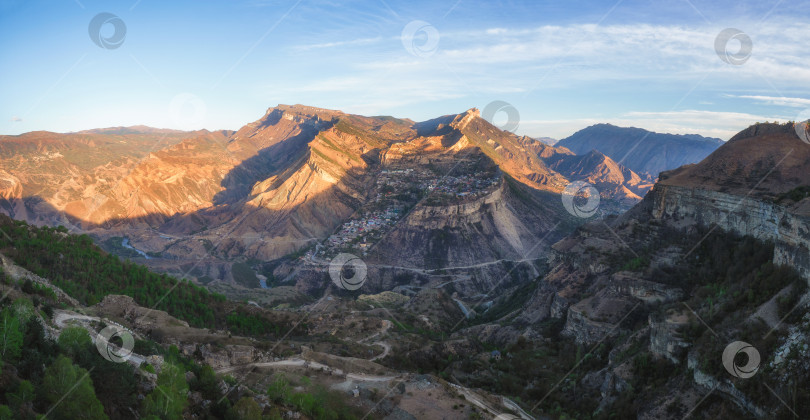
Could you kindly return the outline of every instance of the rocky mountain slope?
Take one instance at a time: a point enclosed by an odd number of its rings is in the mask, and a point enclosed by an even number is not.
[[[266,265],[296,252],[318,251],[321,261],[342,249],[366,254],[379,271],[379,288],[394,287],[394,277],[427,275],[438,282],[440,276],[426,270],[460,267],[455,276],[472,276],[479,285],[468,292],[485,288],[483,277],[502,276],[511,270],[506,265],[543,256],[550,239],[557,239],[571,224],[558,196],[572,180],[595,182],[605,202],[604,210],[618,211],[638,201],[648,188],[637,175],[604,156],[589,155],[578,160],[570,151],[501,131],[481,118],[476,109],[419,123],[388,117],[365,117],[312,107],[282,105],[269,109],[262,118],[236,131],[184,133],[140,127],[101,129],[66,135],[35,133],[0,138],[4,172],[0,174],[4,213],[39,224],[66,225],[73,232],[88,232],[112,250],[128,248],[153,268],[201,278],[240,282],[232,273],[234,264],[250,261],[253,272],[283,279],[302,267],[289,261]],[[389,226],[378,229],[374,238],[365,236],[350,244],[325,243],[327,239],[343,241],[349,237],[341,231],[379,219],[383,213]],[[538,275],[537,266],[520,273],[522,280]],[[44,161],[35,171],[30,162]]]
[[[675,219],[684,224],[695,223],[717,227],[744,235],[750,235],[776,244],[774,263],[791,265],[810,278],[810,172],[810,146],[797,135],[793,124],[757,124],[736,135],[726,144],[700,163],[664,173],[652,193],[654,215],[659,218]]]
[[[567,148],[577,154],[585,154],[593,150],[597,150],[645,177],[657,178],[660,172],[677,168],[687,164],[699,162],[724,143],[721,139],[709,138],[698,135],[679,135],[655,133],[643,129],[619,127],[608,124],[597,124],[581,130],[560,141],[555,145]]]
[[[64,216],[70,216],[91,222],[96,222],[104,219],[93,215],[88,209],[97,209],[106,196],[114,193],[120,180],[151,152],[170,146],[195,133],[137,127],[125,129],[117,128],[66,134],[43,132],[33,132],[15,136],[0,136],[0,160],[2,164],[0,187],[4,200],[0,205],[5,213],[20,219],[54,224],[60,215],[55,215],[54,208],[64,212]]]
[[[810,185],[807,168],[810,146],[798,137],[793,125],[760,124],[746,129],[698,164],[663,173],[658,183],[642,202],[623,215],[589,223],[554,245],[548,271],[533,287],[530,298],[502,297],[495,301],[497,329],[487,323],[471,325],[454,334],[457,339],[473,335],[486,342],[513,343],[569,339],[589,350],[582,362],[572,363],[573,381],[563,379],[565,392],[531,378],[550,376],[545,365],[524,376],[515,373],[512,379],[531,389],[540,388],[538,405],[545,414],[557,406],[570,407],[568,413],[632,413],[639,418],[681,418],[686,414],[715,418],[800,418],[810,413],[810,395],[792,387],[803,383],[810,366],[799,354],[810,345],[807,285],[810,281],[807,205]],[[738,340],[750,344],[761,358],[755,380],[737,374],[724,359],[724,349]],[[453,375],[481,382],[486,377],[457,365]],[[556,349],[534,344],[522,351],[547,353]],[[571,396],[592,393],[592,398]]]

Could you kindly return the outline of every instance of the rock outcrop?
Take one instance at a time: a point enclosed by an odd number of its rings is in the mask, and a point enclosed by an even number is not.
[[[713,226],[742,235],[749,235],[775,244],[774,255],[774,263],[792,266],[810,281],[810,216],[796,213],[782,205],[753,197],[688,187],[658,184],[651,193],[654,204],[653,215],[657,218],[672,220],[679,224],[687,225],[691,223]]]
[[[743,235],[749,235],[775,244],[774,263],[793,266],[810,282],[810,199],[807,192],[810,187],[810,145],[799,138],[793,123],[783,124],[757,124],[739,133],[702,162],[665,173],[650,194],[654,206],[652,216],[683,226],[693,223],[716,227]]]
[[[679,329],[687,325],[691,318],[686,313],[680,312],[673,312],[664,317],[653,314],[649,315],[650,337],[650,350],[655,356],[666,358],[671,362],[677,364],[682,363],[685,354],[690,345],[681,335]]]

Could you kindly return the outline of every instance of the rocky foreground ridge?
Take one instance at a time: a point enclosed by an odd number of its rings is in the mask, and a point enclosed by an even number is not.
[[[553,245],[548,270],[523,300],[515,296],[496,300],[493,306],[499,315],[492,324],[469,326],[454,334],[457,338],[473,335],[480,340],[521,349],[520,343],[550,343],[560,339],[573,341],[585,355],[556,390],[531,376],[545,377],[547,365],[528,369],[521,386],[542,390],[543,406],[592,407],[585,412],[619,413],[641,418],[681,418],[687,414],[712,418],[785,418],[810,411],[810,395],[791,387],[807,382],[801,378],[810,367],[803,355],[810,346],[810,317],[807,313],[809,275],[808,270],[808,203],[810,145],[802,141],[792,125],[762,124],[746,129],[701,162],[665,173],[644,200],[625,214],[588,223]],[[753,379],[737,377],[723,366],[723,350],[734,341],[747,342],[763,359]],[[454,375],[476,381],[487,375],[461,369]],[[532,351],[545,354],[559,350],[553,344],[534,345]],[[707,392],[718,398],[705,400]]]

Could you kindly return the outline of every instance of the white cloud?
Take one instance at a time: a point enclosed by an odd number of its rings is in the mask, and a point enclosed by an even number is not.
[[[810,99],[790,97],[762,96],[760,95],[725,95],[728,97],[732,97],[746,99],[751,99],[759,102],[763,102],[770,105],[784,106],[802,108],[810,107]]]
[[[484,32],[488,35],[499,35],[507,33],[507,29],[503,28],[490,28],[492,29],[488,29]]]
[[[399,38],[364,38],[292,47],[297,50],[376,44],[372,52],[365,48],[341,50],[340,62],[352,62],[352,76],[364,79],[375,79],[374,73],[385,72],[396,75],[399,82],[408,79],[426,81],[444,91],[459,92],[452,79],[475,79],[475,89],[503,87],[505,93],[519,90],[532,91],[538,88],[538,79],[546,82],[540,86],[573,87],[584,82],[606,84],[612,81],[642,81],[651,85],[651,91],[672,86],[671,82],[693,83],[708,74],[705,85],[717,89],[744,86],[761,91],[786,90],[794,86],[810,86],[810,70],[800,53],[803,49],[804,40],[810,38],[810,26],[771,20],[758,25],[749,25],[757,31],[750,34],[754,41],[754,53],[744,65],[736,66],[723,63],[714,50],[715,38],[722,28],[698,26],[634,24],[630,25],[607,25],[579,24],[563,26],[544,26],[528,29],[493,28],[458,32],[441,32],[441,41],[435,55],[428,58],[413,57],[400,45]]]
[[[402,106],[432,102],[463,99],[471,106],[484,100],[504,99],[524,102],[523,116],[539,115],[544,106],[553,110],[556,120],[522,121],[520,130],[526,134],[564,137],[587,125],[602,122],[672,133],[695,133],[726,139],[756,121],[784,119],[784,109],[751,113],[752,104],[744,102],[722,111],[680,110],[666,113],[634,111],[642,103],[666,110],[680,97],[680,108],[716,105],[712,102],[722,92],[734,92],[736,97],[773,106],[810,107],[810,101],[800,97],[810,94],[810,70],[802,53],[804,41],[810,37],[810,27],[795,20],[781,20],[773,17],[766,21],[734,22],[753,39],[753,52],[748,61],[738,66],[723,62],[714,49],[715,38],[725,27],[699,23],[692,25],[619,24],[615,25],[574,24],[512,29],[499,27],[461,31],[440,31],[441,41],[435,55],[425,58],[411,56],[402,46],[398,34],[389,38],[364,38],[293,47],[299,50],[345,46],[362,47],[340,49],[337,62],[351,64],[326,77],[295,85],[279,84],[267,86],[269,93],[302,102],[308,101],[337,103],[344,110],[377,114]],[[555,109],[553,103],[564,97],[569,106],[577,101],[612,104],[595,118],[587,118],[592,111]],[[328,62],[328,57],[319,57],[319,62]]]

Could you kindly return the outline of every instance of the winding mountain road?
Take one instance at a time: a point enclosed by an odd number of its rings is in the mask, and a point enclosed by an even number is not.
[[[57,327],[61,330],[68,326],[68,321],[102,322],[111,325],[118,325],[111,321],[97,317],[82,315],[70,312],[59,310],[55,310],[53,320]],[[146,361],[146,357],[135,353],[131,352],[126,359],[127,362],[133,365],[137,368]],[[95,346],[98,335],[91,327],[82,326],[87,330],[91,340]]]

